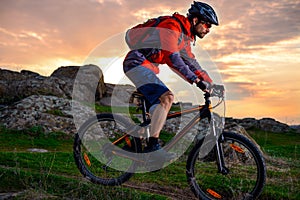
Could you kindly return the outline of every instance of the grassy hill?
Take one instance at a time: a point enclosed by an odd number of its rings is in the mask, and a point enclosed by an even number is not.
[[[137,174],[132,177],[128,183],[117,187],[107,187],[93,184],[84,179],[76,167],[73,159],[72,148],[73,138],[63,133],[57,133],[45,134],[40,127],[34,127],[28,130],[19,131],[6,129],[1,126],[0,131],[0,199],[92,199],[192,199],[193,195],[188,186],[185,175],[185,165],[186,157],[184,156],[178,161],[159,171],[154,173]],[[299,180],[300,174],[300,162],[299,158],[300,150],[300,135],[292,132],[288,133],[272,133],[259,130],[250,130],[249,133],[257,142],[260,145],[266,156],[267,170],[267,183],[264,191],[260,199],[300,199],[300,184]],[[45,153],[36,153],[26,151],[30,148],[40,148],[49,150]]]

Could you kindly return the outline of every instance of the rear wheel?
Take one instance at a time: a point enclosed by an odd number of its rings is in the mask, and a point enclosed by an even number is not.
[[[119,115],[105,114],[98,114],[97,116],[86,121],[81,127],[75,137],[73,149],[75,162],[82,175],[94,183],[113,186],[115,185],[119,185],[126,181],[132,176],[136,166],[133,160],[117,155],[111,152],[115,151],[131,153],[137,152],[135,137],[127,136],[115,145],[112,144],[112,142],[125,135],[128,129],[132,124],[125,118]]]
[[[256,199],[261,193],[265,184],[266,174],[266,168],[262,154],[258,148],[247,138],[242,135],[229,132],[224,132],[223,135],[224,140],[220,142],[223,149],[224,155],[225,167],[229,169],[229,174],[224,174],[220,173],[219,174],[214,152],[210,153],[208,156],[200,157],[199,154],[203,141],[200,141],[192,150],[188,158],[187,165],[187,177],[191,188],[195,195],[200,199]]]

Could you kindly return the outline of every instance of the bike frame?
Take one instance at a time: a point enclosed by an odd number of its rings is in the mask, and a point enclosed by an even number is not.
[[[194,107],[168,114],[166,120],[179,117],[185,115],[196,112],[200,113],[196,115],[179,133],[175,135],[171,141],[167,143],[164,147],[165,150],[168,151],[181,139],[188,133],[188,131],[203,119],[207,118],[212,124],[212,134],[216,141],[215,142],[216,155],[219,173],[220,172],[223,174],[227,174],[229,170],[225,167],[223,150],[220,144],[222,141],[222,133],[220,136],[221,139],[219,139],[215,129],[214,119],[213,121],[212,116],[212,107],[210,99],[210,93],[205,92],[204,97],[205,101],[205,105],[194,106]],[[141,124],[144,126],[150,125],[150,121],[147,117],[146,103],[144,97],[140,94],[136,93],[135,95],[140,99],[141,103],[139,107],[142,111],[143,121]],[[127,134],[126,134],[120,138],[113,142],[113,144],[117,144],[133,133],[137,129],[133,129],[129,130]]]
[[[179,133],[174,136],[174,137],[164,148],[168,151],[183,137],[188,133],[188,131],[201,121],[202,119],[207,118],[208,118],[210,122],[211,118],[211,107],[210,107],[203,105],[199,105],[201,106],[194,107],[180,111],[168,114],[167,116],[167,120],[174,118],[175,118],[186,115],[192,113],[198,112],[199,114],[196,115]]]

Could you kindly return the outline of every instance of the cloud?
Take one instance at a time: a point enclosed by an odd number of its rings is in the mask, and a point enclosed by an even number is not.
[[[104,51],[92,52],[98,58],[123,56],[126,47],[122,35],[127,29],[152,17],[163,15],[170,15],[176,11],[185,15],[192,2],[179,0],[170,1],[148,0],[74,0],[70,1],[50,0],[0,0],[0,66],[19,70],[24,68],[48,74],[61,65],[78,64],[84,61],[86,56],[101,43]],[[209,68],[213,62],[217,65],[228,90],[229,101],[253,102],[270,101],[271,107],[276,105],[272,99],[283,99],[282,96],[287,96],[300,85],[299,72],[300,17],[300,0],[254,0],[250,1],[246,0],[237,1],[233,0],[207,0],[206,2],[215,8],[221,25],[212,28],[210,33],[202,40],[197,40],[198,45],[209,54],[199,54],[199,60],[205,69]],[[187,88],[175,83],[171,83],[172,90],[183,91]],[[299,100],[299,92],[292,95],[293,100]],[[207,58],[211,58],[212,62],[207,62]],[[213,74],[217,71],[213,68]]]
[[[185,15],[192,2],[185,2],[178,0],[170,2],[166,1],[148,0],[115,1],[111,0],[97,0],[83,1],[79,0],[69,1],[46,0],[40,1],[26,0],[28,1],[5,0],[0,1],[0,19],[1,27],[16,34],[20,34],[25,31],[34,33],[38,36],[44,36],[49,47],[54,48],[63,44],[65,50],[74,54],[78,54],[83,52],[87,52],[101,42],[113,35],[123,32],[131,26],[141,22],[150,17],[154,17],[165,14],[169,15],[176,11]],[[296,14],[299,13],[299,1],[283,2],[285,1],[247,1],[219,0],[217,1],[208,1],[217,11],[220,21],[220,26],[212,29],[212,34],[208,36],[203,45],[208,48],[209,54],[220,56],[236,52],[246,51],[248,46],[252,46],[266,44],[293,37],[299,32],[299,19]],[[42,45],[41,48],[47,48]]]
[[[265,45],[271,45],[279,41],[291,39],[299,36],[300,28],[300,19],[298,16],[300,12],[300,0],[292,1],[279,1],[267,0],[261,1],[257,0],[253,1],[242,1],[224,0],[218,5],[220,17],[220,26],[213,29],[214,37],[210,38],[210,51],[219,51],[218,56],[235,52],[247,50],[249,47]],[[220,49],[221,46],[224,49]]]

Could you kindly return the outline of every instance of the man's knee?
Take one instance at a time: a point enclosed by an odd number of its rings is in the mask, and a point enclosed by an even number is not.
[[[166,105],[170,105],[172,104],[174,100],[174,96],[172,92],[170,91],[165,92],[162,96],[161,94],[160,101],[161,103]]]

